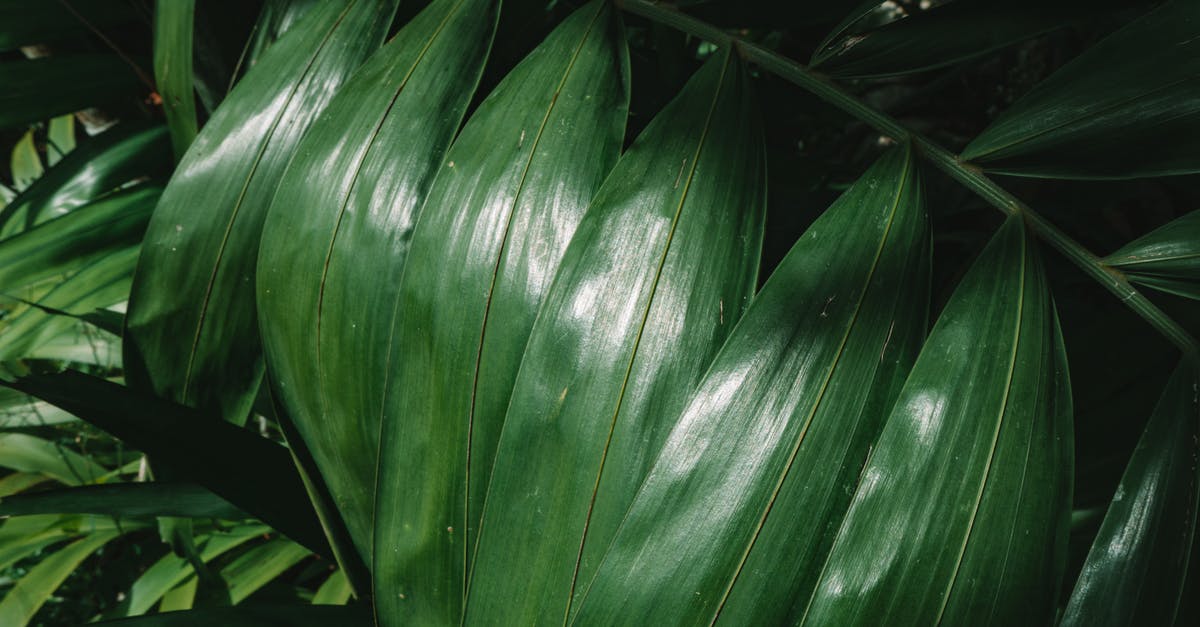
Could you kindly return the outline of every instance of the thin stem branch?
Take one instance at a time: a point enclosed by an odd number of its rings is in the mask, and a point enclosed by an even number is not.
[[[1180,349],[1188,359],[1197,359],[1200,354],[1200,343],[1187,331],[1135,288],[1122,272],[1103,263],[1101,259],[1071,238],[976,168],[964,162],[955,154],[905,126],[890,116],[864,103],[825,76],[796,61],[753,43],[731,35],[717,27],[682,13],[672,6],[648,0],[616,0],[617,6],[626,11],[719,45],[734,45],[745,59],[798,86],[872,127],[884,135],[900,141],[908,140],[933,164],[1006,215],[1021,217],[1032,232],[1112,293]]]

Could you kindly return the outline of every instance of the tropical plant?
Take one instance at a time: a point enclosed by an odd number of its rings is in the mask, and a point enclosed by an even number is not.
[[[165,542],[133,563],[122,603],[98,602],[94,614],[120,625],[530,624],[1188,624],[1197,614],[1184,590],[1194,584],[1200,412],[1196,327],[1200,289],[1200,170],[1200,8],[1194,3],[877,2],[796,10],[710,1],[557,3],[442,0],[400,9],[396,0],[265,1],[253,28],[240,30],[241,62],[222,66],[210,8],[168,0],[114,15],[88,2],[5,1],[0,47],[79,39],[82,24],[114,52],[81,54],[68,45],[45,58],[0,63],[14,90],[0,105],[0,125],[18,129],[0,232],[0,289],[7,300],[0,344],[10,431],[0,436],[0,461],[15,472],[0,479],[0,552],[22,575],[0,603],[0,618],[23,625],[89,555]],[[124,118],[165,118],[165,125],[125,121],[73,148],[68,113],[153,88],[154,95]],[[153,78],[104,29],[152,15]],[[99,451],[63,442],[71,433],[91,434]],[[979,104],[975,80],[1004,84]],[[286,594],[250,596],[274,579]]]

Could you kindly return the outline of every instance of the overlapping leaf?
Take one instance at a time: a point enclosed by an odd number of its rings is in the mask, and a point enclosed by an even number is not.
[[[245,514],[211,491],[196,484],[173,482],[144,482],[93,485],[10,496],[0,499],[0,516],[40,514],[101,514],[124,517],[178,516],[200,518],[221,518],[233,520],[248,518]]]
[[[130,20],[136,16],[132,5],[108,0],[72,0],[68,3],[43,0],[0,0],[0,50],[10,50],[23,45],[44,44],[85,35],[89,24],[95,27],[103,27]]]
[[[9,625],[25,625],[31,620],[36,612],[62,583],[86,558],[119,535],[117,531],[98,531],[89,534],[65,547],[51,554],[28,571],[4,597],[0,602],[0,624]]]
[[[498,5],[492,0],[438,0],[412,20],[352,78],[302,142],[272,205],[259,257],[258,296],[264,343],[278,400],[289,413],[336,500],[361,558],[370,564],[375,469],[384,386],[391,370],[388,357],[399,281],[417,212],[475,89],[494,34]]]
[[[461,598],[468,549],[473,541],[509,395],[534,318],[570,238],[593,195],[616,160],[622,144],[629,92],[624,42],[614,9],[596,1],[576,12],[506,78],[480,106],[448,153],[416,225],[401,285],[393,364],[395,369],[382,432],[378,506],[376,512],[380,584],[415,592],[428,586]],[[445,527],[456,529],[446,539]]]
[[[1104,259],[1105,263],[1126,272],[1131,281],[1184,297],[1200,300],[1200,211],[1193,211],[1128,244]]]
[[[1071,497],[1072,442],[1071,403],[1063,348],[1052,303],[1036,252],[1031,249],[1020,218],[1010,218],[975,262],[948,302],[906,381],[865,468],[806,610],[795,617],[805,625],[991,625],[1044,624],[1052,619],[1064,562]]]
[[[884,156],[807,231],[768,281],[689,400],[626,517],[582,602],[577,624],[624,622],[711,623],[726,604],[722,617],[735,624],[785,624],[796,612],[793,603],[807,597],[871,444],[923,337],[928,305],[929,241],[921,194],[910,152],[901,149]]]
[[[1121,178],[1200,172],[1200,156],[1191,142],[1178,139],[1200,135],[1200,16],[1191,0],[1171,0],[1093,46],[1034,88],[998,118],[963,150],[963,158],[996,172],[1026,176],[1069,178]]]
[[[242,80],[198,136],[169,183],[149,225],[130,298],[125,339],[125,364],[131,384],[238,423],[246,419],[263,373],[254,302],[254,272],[262,226],[271,197],[307,126],[316,118],[349,75],[380,44],[396,6],[396,0],[330,0],[313,11]]]
[[[601,188],[573,238],[530,337],[502,433],[472,569],[467,608],[467,623],[528,623],[564,620],[571,605],[577,577],[586,582],[684,401],[747,304],[755,286],[762,237],[765,197],[765,168],[761,136],[745,70],[728,49],[714,56],[639,137]]]
[[[1091,16],[1115,3],[1094,0],[1046,2],[1042,0],[955,0],[878,27],[832,38],[814,54],[813,66],[838,77],[870,77],[889,76],[934,69],[967,60],[1063,26],[1075,20]]]
[[[7,238],[39,223],[62,215],[138,178],[164,174],[169,161],[169,144],[165,126],[123,123],[85,143],[68,155],[0,211],[0,238]]]
[[[1182,596],[1196,527],[1198,487],[1200,483],[1196,462],[1200,455],[1200,412],[1196,392],[1198,382],[1195,367],[1184,363],[1172,375],[1121,480],[1071,596],[1061,623],[1064,627],[1138,625],[1173,625]]]

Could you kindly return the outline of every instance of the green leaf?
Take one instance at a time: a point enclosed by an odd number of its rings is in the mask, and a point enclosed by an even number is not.
[[[13,626],[26,625],[51,595],[74,570],[88,557],[108,542],[119,536],[120,532],[107,531],[92,533],[53,553],[29,570],[4,597],[0,602],[0,624]]]
[[[0,429],[10,430],[11,429],[51,425],[77,421],[76,417],[53,406],[28,395],[6,388],[0,387]]]
[[[204,487],[189,483],[167,482],[147,482],[92,485],[4,497],[0,501],[0,516],[55,513],[60,514],[100,514],[122,517],[178,516],[199,518],[244,519],[248,516]]]
[[[50,478],[40,473],[18,472],[13,472],[4,476],[0,481],[0,497],[8,497],[12,495],[49,481]]]
[[[197,577],[193,575],[185,580],[184,582],[164,594],[158,608],[158,612],[172,612],[180,610],[191,610],[195,604],[199,581]]]
[[[906,149],[888,152],[807,230],[763,287],[674,422],[674,426],[583,599],[577,624],[635,619],[640,622],[711,623],[724,606],[734,624],[787,624],[795,603],[807,598],[871,445],[923,338],[928,314],[929,240],[922,193],[911,152]]]
[[[88,141],[66,156],[0,212],[0,238],[6,238],[44,221],[58,217],[101,196],[137,178],[152,177],[165,172],[164,165],[170,162],[168,138],[165,127],[131,123],[124,123]]]
[[[418,220],[401,282],[391,389],[397,391],[385,411],[380,450],[384,460],[379,483],[392,487],[378,496],[377,530],[387,542],[409,547],[420,541],[397,530],[401,518],[415,517],[439,528],[454,526],[457,552],[393,560],[391,547],[380,554],[379,581],[412,581],[414,570],[427,573],[431,582],[444,576],[457,578],[460,597],[465,573],[463,546],[472,546],[505,410],[534,318],[571,237],[591,199],[620,154],[628,104],[627,62],[622,30],[615,11],[605,2],[592,2],[574,13],[504,79],[469,121],[448,153]],[[436,485],[451,489],[418,513],[410,498]],[[445,509],[466,499],[465,508]]]
[[[1054,617],[1056,592],[1064,569],[1071,498],[1072,446],[1071,401],[1064,351],[1053,306],[1039,260],[1018,218],[1010,218],[988,245],[950,298],[913,368],[865,466],[851,504],[823,566],[810,605],[795,617],[810,625],[990,625],[1045,624]]]
[[[125,616],[133,616],[144,614],[170,591],[190,578],[195,583],[194,571],[184,558],[169,552],[148,568],[131,586],[128,596],[128,605],[125,609]],[[210,535],[197,538],[199,558],[206,563],[247,542],[261,536],[269,530],[265,527],[258,525],[247,525],[237,527],[227,532],[215,532]]]
[[[962,152],[962,158],[999,173],[1048,178],[1127,178],[1200,172],[1200,155],[1189,142],[1177,139],[1200,134],[1200,38],[1200,16],[1191,0],[1172,0],[1096,44],[1049,77],[1002,114]]]
[[[1126,273],[1131,281],[1184,297],[1200,300],[1200,211],[1192,211],[1126,245],[1104,259],[1104,263]]]
[[[334,571],[318,589],[311,600],[313,605],[345,605],[351,597],[352,591],[350,584],[343,571],[339,569]]]
[[[94,624],[115,627],[210,627],[217,625],[224,627],[327,627],[334,625],[341,627],[370,627],[374,624],[369,605],[338,606],[332,605],[313,606],[309,605],[290,606],[260,605],[258,606],[209,608],[194,610],[168,612],[159,614],[101,622]]]
[[[27,188],[43,174],[44,168],[34,141],[34,131],[29,129],[13,147],[11,158],[11,172],[15,189],[21,191]]]
[[[1200,407],[1196,393],[1198,383],[1196,369],[1184,363],[1172,375],[1129,462],[1069,601],[1061,625],[1065,627],[1121,625],[1175,625],[1188,567],[1190,547],[1195,540],[1199,478],[1196,461],[1200,454]]]
[[[156,0],[154,15],[154,67],[157,89],[161,98],[177,161],[181,158],[198,133],[198,125],[196,114],[192,61],[193,43],[194,0]]]
[[[278,400],[290,414],[337,500],[360,558],[370,565],[375,465],[391,335],[397,308],[397,285],[419,207],[476,87],[493,36],[498,9],[495,0],[437,0],[411,21],[352,78],[302,142],[273,202],[259,255],[258,300],[265,348]]]
[[[119,355],[111,349],[111,341],[95,338],[77,319],[49,312],[51,310],[78,315],[123,301],[127,297],[132,274],[138,255],[137,247],[130,247],[99,258],[93,258],[92,262],[37,297],[37,305],[13,308],[3,323],[0,335],[0,361],[37,356],[54,350],[54,343],[65,335],[71,335],[74,345],[83,347],[91,353],[89,361],[98,361],[116,366],[119,362]],[[0,295],[0,304],[6,299]]]
[[[239,69],[243,68],[247,70],[254,67],[262,57],[264,53],[288,31],[298,23],[303,16],[320,3],[320,0],[266,0],[239,60]]]
[[[0,95],[0,129],[17,127],[93,106],[108,104],[123,98],[134,98],[148,90],[128,62],[114,54],[65,54],[30,60],[11,61],[0,63],[0,84],[6,87]]]
[[[47,166],[54,166],[76,147],[74,117],[73,113],[51,119],[48,124],[47,135]]]
[[[148,229],[128,306],[124,361],[130,384],[240,424],[246,420],[263,373],[254,302],[254,266],[267,207],[303,133],[353,71],[382,41],[397,0],[330,0],[311,12],[231,93],[197,137],[168,184]]]
[[[832,38],[816,51],[812,66],[837,77],[852,78],[892,76],[941,68],[980,56],[1067,25],[1071,22],[1110,9],[1115,2],[1096,0],[1046,2],[1042,0],[957,0],[926,9],[872,29]]]
[[[587,582],[682,406],[755,291],[765,212],[765,162],[761,128],[745,70],[729,49],[713,56],[631,146],[595,198],[566,253],[531,336],[502,433],[470,582],[467,621],[527,623],[564,619],[579,581]]]
[[[133,6],[127,3],[108,0],[72,0],[68,3],[43,0],[0,0],[0,51],[12,50],[24,45],[50,43],[82,37],[88,33],[87,23],[100,28],[128,21],[135,17]]]
[[[237,604],[256,591],[311,554],[308,549],[284,538],[277,538],[247,551],[220,571],[221,577],[228,582],[230,597],[233,603]]]
[[[101,428],[155,459],[160,467],[169,468],[177,479],[203,485],[245,512],[254,516],[317,553],[328,555],[329,551],[321,528],[286,448],[246,430],[166,400],[141,394],[124,387],[74,371],[49,375],[32,375],[2,384],[50,402]],[[212,451],[221,451],[221,463],[213,463]]]
[[[76,486],[93,482],[106,475],[109,471],[88,457],[82,455],[67,447],[30,435],[19,433],[0,433],[0,466],[18,471],[40,473],[69,486]]]
[[[20,289],[48,278],[78,269],[115,252],[137,245],[141,239],[163,189],[155,186],[141,185],[127,190],[119,191],[17,235],[0,241],[0,293],[8,295],[18,294]]]

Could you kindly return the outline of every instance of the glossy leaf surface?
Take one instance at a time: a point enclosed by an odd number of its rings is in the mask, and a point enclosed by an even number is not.
[[[869,448],[923,337],[927,313],[929,241],[920,188],[911,154],[899,149],[886,155],[812,225],[764,286],[682,411],[584,598],[576,624],[635,621],[703,624],[712,622],[727,602],[722,619],[734,624],[785,624],[794,613],[793,600],[805,598],[830,543]]]
[[[304,139],[272,205],[259,259],[258,297],[264,340],[277,398],[291,416],[338,504],[360,557],[370,565],[376,463],[385,385],[390,372],[389,351],[397,307],[397,289],[417,212],[475,89],[494,34],[498,8],[493,0],[437,0],[411,21],[353,77]]]
[[[0,238],[7,238],[36,224],[60,216],[142,176],[152,177],[164,173],[170,160],[169,143],[165,127],[131,123],[123,123],[85,143],[68,155],[0,211]]]
[[[765,168],[761,135],[745,69],[727,50],[714,56],[647,128],[620,161],[593,202],[573,238],[530,337],[501,438],[472,574],[467,607],[467,623],[563,621],[570,607],[577,576],[586,582],[680,407],[747,304],[756,283],[765,207]]]
[[[570,238],[591,199],[620,154],[629,95],[624,44],[615,12],[603,2],[594,2],[577,11],[507,77],[481,105],[448,152],[416,225],[401,285],[389,402],[383,426],[376,520],[379,577],[397,582],[406,595],[419,596],[427,585],[462,596],[468,551],[477,529],[496,444],[512,386],[535,315]],[[446,526],[456,530],[446,539]]]
[[[50,402],[101,428],[156,459],[156,464],[169,469],[180,479],[200,483],[233,504],[318,553],[329,555],[329,550],[321,528],[288,453],[284,447],[236,426],[199,414],[195,410],[161,399],[136,393],[122,386],[72,371],[51,375],[31,375],[5,385]],[[210,451],[224,451],[224,464],[213,464]]]
[[[123,98],[134,98],[150,89],[139,78],[126,61],[113,54],[74,54],[0,63],[0,85],[5,85],[0,97],[0,129],[15,127],[44,120],[54,116],[72,112],[91,106],[107,104]]]
[[[834,76],[850,78],[892,76],[934,69],[958,63],[1037,36],[1108,8],[1112,2],[1061,0],[1049,3],[1042,0],[955,0],[864,31],[833,39],[818,50],[813,60],[813,66]]]
[[[177,161],[181,158],[199,131],[196,115],[192,61],[193,41],[194,0],[156,0],[154,16],[154,68],[156,87],[161,98]]]
[[[1138,625],[1171,625],[1175,623],[1188,569],[1190,548],[1195,541],[1198,491],[1200,484],[1196,461],[1200,458],[1200,406],[1197,399],[1197,370],[1183,363],[1172,375],[1129,462],[1085,563],[1060,625],[1064,627]]]
[[[1037,257],[1019,219],[1010,218],[991,241],[952,294],[912,370],[864,468],[852,502],[821,571],[813,598],[799,621],[807,625],[989,625],[1044,624],[1052,619],[1064,562],[1071,497],[1072,440],[1071,403],[1065,356],[1050,295]]]
[[[4,497],[0,502],[0,516],[54,513],[59,514],[100,514],[123,517],[175,516],[201,518],[220,518],[233,520],[247,518],[245,514],[211,491],[196,484],[165,482],[145,482],[92,485]]]
[[[968,145],[961,157],[994,172],[1026,176],[1068,178],[1122,178],[1200,172],[1200,156],[1190,143],[1176,139],[1200,135],[1200,39],[1200,14],[1190,0],[1172,0],[1092,46],[1023,96]]]
[[[1105,263],[1126,273],[1131,281],[1184,297],[1200,300],[1200,211],[1193,211],[1131,242],[1104,259]]]
[[[380,44],[396,5],[395,0],[332,0],[311,13],[240,82],[199,134],[168,184],[146,234],[128,307],[124,362],[131,385],[238,423],[245,422],[263,373],[254,302],[254,272],[263,222],[270,200],[307,126],[316,118],[349,75]]]

